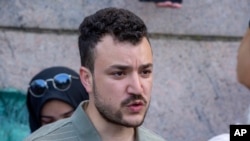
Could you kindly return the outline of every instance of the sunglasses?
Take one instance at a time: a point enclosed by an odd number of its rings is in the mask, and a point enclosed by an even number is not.
[[[57,90],[61,91],[65,91],[69,89],[71,85],[72,81],[72,79],[79,79],[78,77],[74,76],[65,73],[61,73],[54,76],[55,77],[45,80],[41,79],[37,79],[32,81],[29,86],[29,92],[35,97],[39,97],[43,96],[48,89],[48,85],[47,82],[51,81],[53,85],[53,87]]]

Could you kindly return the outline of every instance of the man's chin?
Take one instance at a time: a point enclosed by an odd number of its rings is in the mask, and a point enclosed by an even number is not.
[[[137,119],[133,118],[135,119],[128,119],[124,120],[123,125],[127,127],[137,127],[141,125],[142,125],[142,124],[144,120],[145,119],[141,117]]]

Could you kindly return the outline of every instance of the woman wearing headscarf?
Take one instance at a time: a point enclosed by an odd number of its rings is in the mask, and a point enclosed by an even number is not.
[[[58,66],[56,67],[51,67],[43,70],[33,77],[30,82],[27,92],[27,101],[26,101],[29,114],[29,125],[32,133],[43,125],[51,123],[60,119],[69,117],[80,103],[81,102],[88,99],[88,94],[85,89],[81,83],[79,76],[76,72],[66,67]]]

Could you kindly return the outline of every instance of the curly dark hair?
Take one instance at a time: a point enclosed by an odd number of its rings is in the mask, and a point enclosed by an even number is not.
[[[148,38],[147,28],[142,19],[133,13],[129,11],[124,9],[112,8],[106,8],[98,11],[94,14],[89,16],[84,19],[79,28],[80,34],[78,40],[78,44],[80,53],[81,61],[81,65],[89,69],[93,74],[94,68],[94,64],[95,54],[94,50],[97,43],[106,35],[110,35],[116,40],[120,42],[129,42],[134,45],[140,43],[143,37]]]

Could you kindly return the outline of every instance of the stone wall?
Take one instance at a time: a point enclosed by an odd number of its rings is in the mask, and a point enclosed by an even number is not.
[[[77,44],[77,29],[83,18],[101,8],[108,7],[119,7],[126,8],[134,12],[142,18],[148,26],[154,54],[154,82],[151,106],[144,124],[147,127],[161,135],[169,141],[205,141],[215,135],[229,131],[229,124],[241,122],[246,122],[245,115],[249,105],[250,97],[249,90],[237,82],[236,73],[236,62],[237,52],[242,36],[246,30],[249,18],[250,8],[250,1],[246,0],[239,1],[227,0],[204,0],[200,1],[194,0],[184,0],[183,8],[178,10],[174,9],[160,8],[155,7],[154,3],[145,3],[134,0],[73,0],[69,1],[63,0],[53,1],[47,0],[41,1],[25,0],[9,0],[7,1],[1,0],[0,6],[0,88],[13,87],[26,91],[30,78],[42,69],[50,66],[61,65],[70,67],[77,71],[80,66],[80,62]]]

